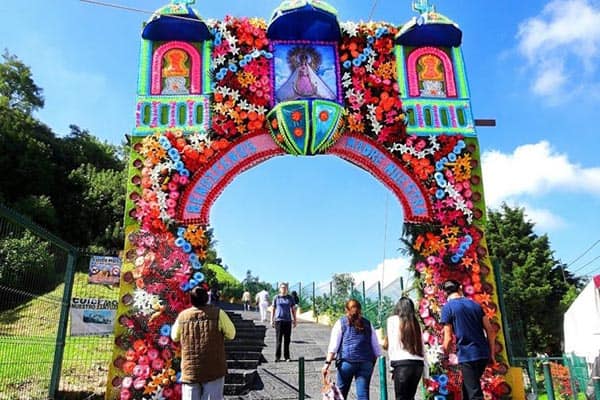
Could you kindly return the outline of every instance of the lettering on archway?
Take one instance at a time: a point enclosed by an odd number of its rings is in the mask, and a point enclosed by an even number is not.
[[[208,224],[210,208],[228,184],[240,173],[272,157],[285,154],[268,134],[258,134],[243,138],[201,170],[195,174],[178,207],[178,219],[185,224]],[[431,205],[422,188],[390,153],[369,138],[349,135],[341,138],[328,152],[353,163],[372,174],[394,193],[402,203],[406,220],[410,222],[423,222],[431,219]]]

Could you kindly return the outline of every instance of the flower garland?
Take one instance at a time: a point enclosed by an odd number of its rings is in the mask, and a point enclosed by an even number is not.
[[[433,366],[431,373],[432,378],[426,382],[427,397],[442,400],[447,396],[460,396],[461,387],[456,349],[451,349],[448,359],[442,359],[443,326],[438,323],[446,296],[439,288],[445,280],[454,279],[462,284],[465,295],[480,303],[487,317],[493,322],[493,326],[499,330],[500,326],[497,322],[497,307],[493,301],[493,287],[484,281],[490,270],[481,230],[472,223],[483,216],[473,205],[482,198],[478,191],[481,181],[473,172],[475,146],[459,135],[441,135],[426,138],[414,136],[407,137],[403,143],[395,143],[388,148],[426,187],[431,198],[434,215],[433,224],[428,226],[410,226],[415,269],[420,275],[419,285],[423,295],[418,304],[420,314],[425,326],[423,336],[429,361]],[[487,397],[497,397],[507,393],[509,389],[503,377],[488,368],[483,376],[484,390]],[[508,366],[502,361],[498,368],[504,370]],[[497,353],[502,351],[498,342]]]
[[[189,306],[187,296],[181,296],[204,280],[202,261],[206,258],[206,248],[208,244],[205,227],[193,224],[179,227],[174,223],[177,201],[190,181],[189,176],[231,145],[226,139],[210,140],[205,133],[186,135],[178,131],[168,131],[163,134],[154,134],[141,140],[140,153],[144,158],[141,179],[137,179],[142,194],[135,197],[135,215],[140,225],[140,230],[128,235],[128,249],[125,261],[134,267],[124,273],[123,280],[134,287],[132,293],[124,295],[121,302],[129,308],[127,312],[119,316],[118,322],[125,331],[115,339],[116,345],[125,352],[124,356],[117,357],[112,364],[125,375],[113,380],[112,385],[120,389],[120,399],[130,399],[143,397],[173,399],[180,398],[181,390],[178,384],[180,357],[179,345],[170,340],[170,328],[178,313]]]
[[[397,32],[397,28],[389,24],[361,23],[346,22],[341,25],[343,35],[339,50],[342,69],[342,81],[349,131],[357,133],[374,136],[380,143],[390,144],[402,139],[406,132],[404,115],[397,80],[396,59],[393,51],[394,45],[394,36]]]
[[[231,139],[246,134],[266,131],[266,121],[265,117],[272,100],[271,75],[270,63],[273,55],[269,50],[266,34],[266,23],[261,19],[236,18],[227,16],[223,22],[211,22],[211,29],[215,38],[211,67],[214,73],[213,130],[219,136]]]

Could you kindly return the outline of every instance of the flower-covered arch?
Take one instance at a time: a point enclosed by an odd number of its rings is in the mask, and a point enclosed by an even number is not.
[[[193,125],[182,118],[179,124],[136,126],[132,138],[126,210],[126,244],[114,352],[106,398],[180,397],[178,374],[180,359],[179,346],[169,338],[170,327],[178,313],[188,305],[187,292],[204,279],[203,264],[206,257],[209,209],[221,192],[238,174],[267,159],[281,155],[336,155],[366,170],[393,191],[403,205],[419,296],[418,303],[428,357],[432,362],[431,377],[426,383],[427,397],[438,400],[460,398],[459,374],[454,351],[448,360],[439,357],[442,340],[441,309],[446,300],[438,285],[449,277],[461,281],[468,296],[481,304],[497,331],[496,356],[500,364],[483,375],[486,398],[500,398],[511,393],[506,377],[508,368],[495,284],[484,235],[485,209],[478,143],[473,125],[451,112],[469,108],[463,62],[457,43],[456,26],[440,15],[428,11],[426,23],[400,28],[388,23],[338,23],[335,10],[321,0],[283,1],[269,25],[261,19],[228,17],[208,23],[209,43],[190,41],[192,47],[211,50],[201,69],[189,73],[210,77],[211,82],[203,83],[204,92],[185,95],[151,94],[148,85],[140,84],[138,101],[207,105],[205,118]],[[443,61],[447,86],[460,87],[461,98],[429,98],[402,92],[415,77],[414,67],[419,54],[434,54]],[[144,37],[142,49],[154,49],[153,60],[161,59],[167,44],[185,49],[179,39],[159,45]],[[411,125],[408,110],[429,110],[432,123]],[[452,43],[444,33],[447,26],[453,30]],[[275,100],[278,87],[287,95]],[[177,1],[169,11],[172,15],[181,5]],[[184,7],[181,15],[189,15],[189,9]],[[285,67],[279,72],[276,66],[278,62]],[[333,61],[333,67],[321,67]],[[301,30],[294,27],[302,21]]]

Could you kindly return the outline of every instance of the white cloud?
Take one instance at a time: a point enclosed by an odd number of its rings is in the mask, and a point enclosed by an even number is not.
[[[555,98],[562,93],[566,83],[573,80],[574,75],[567,75],[565,71],[576,71],[578,87],[570,88],[572,94],[583,88],[582,79],[593,82],[592,74],[595,70],[595,66],[598,59],[600,43],[600,9],[596,7],[588,0],[552,0],[547,4],[539,15],[528,19],[520,24],[517,36],[519,52],[527,58],[533,78],[531,89],[538,95]],[[569,62],[568,68],[564,67]]]
[[[374,285],[379,281],[383,282],[382,288],[384,288],[392,283],[400,277],[403,277],[404,288],[407,289],[411,286],[413,280],[410,272],[409,274],[410,258],[408,257],[398,257],[400,258],[388,259],[379,264],[372,270],[365,270],[351,273],[357,285],[364,281],[365,283],[365,287],[368,288]]]
[[[526,195],[538,195],[553,191],[576,191],[600,196],[600,167],[585,168],[570,161],[566,155],[556,152],[546,140],[535,144],[528,144],[517,147],[512,154],[507,154],[496,151],[486,151],[482,157],[482,167],[484,179],[486,202],[488,206],[493,207],[497,206],[504,201]]]
[[[541,209],[533,207],[529,205],[524,205],[526,217],[534,223],[537,230],[544,232],[556,230],[563,227],[567,225],[565,220],[559,216],[546,209]]]

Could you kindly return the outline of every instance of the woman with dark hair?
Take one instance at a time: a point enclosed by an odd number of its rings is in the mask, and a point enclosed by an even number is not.
[[[354,299],[349,299],[345,306],[346,315],[339,319],[332,328],[325,364],[322,370],[323,378],[327,376],[329,367],[333,359],[336,358],[337,376],[337,384],[344,398],[347,398],[353,377],[356,382],[356,394],[358,400],[368,400],[370,381],[376,359],[382,354],[374,329],[369,321],[362,316],[361,303]]]
[[[426,366],[425,361],[421,330],[419,323],[416,316],[414,303],[409,297],[402,297],[398,302],[394,310],[394,314],[387,319],[388,354],[391,364],[394,383],[395,395],[396,400],[413,400],[420,380]]]

